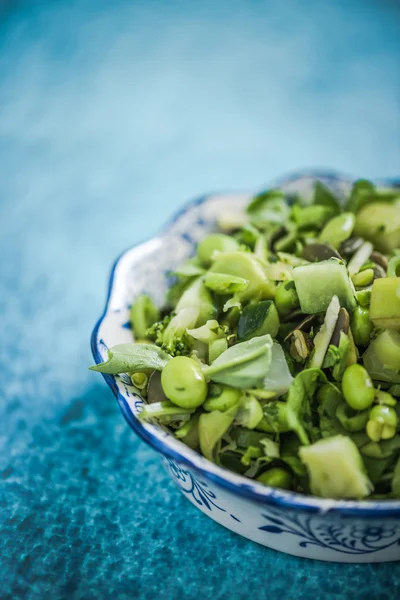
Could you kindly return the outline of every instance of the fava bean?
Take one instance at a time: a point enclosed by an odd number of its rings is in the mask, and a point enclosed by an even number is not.
[[[358,364],[351,365],[345,370],[342,381],[342,389],[345,399],[349,406],[355,410],[364,410],[372,405],[374,400],[375,392],[371,378],[365,368]]]
[[[186,408],[195,408],[203,404],[207,396],[208,387],[199,363],[189,357],[181,356],[177,356],[168,361],[163,370],[161,376],[161,381],[163,390],[168,399],[179,407]]]
[[[357,273],[351,277],[353,283],[355,287],[364,287],[368,285],[373,281],[374,277],[374,270],[371,268],[369,268],[364,270]]]
[[[395,436],[398,419],[396,412],[391,406],[383,405],[377,405],[372,408],[369,415],[369,420],[366,427],[367,434],[372,441],[377,442],[383,439],[390,439]]]
[[[335,248],[339,248],[340,244],[350,237],[354,228],[355,222],[355,214],[348,212],[337,216],[327,222],[320,235],[320,240],[329,244]]]

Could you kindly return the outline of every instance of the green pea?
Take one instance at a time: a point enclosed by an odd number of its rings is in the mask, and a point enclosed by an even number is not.
[[[186,408],[194,408],[200,406],[205,400],[207,396],[208,387],[199,363],[189,357],[181,356],[177,356],[168,361],[163,370],[161,376],[161,382],[163,390],[168,399],[179,407]]]
[[[210,395],[205,402],[203,408],[207,411],[213,411],[215,410],[224,411],[236,405],[239,401],[241,395],[241,391],[237,389],[228,386],[220,385],[213,385],[209,387],[213,390],[213,395]]]
[[[365,346],[369,344],[370,339],[373,329],[373,325],[369,318],[369,312],[368,308],[358,306],[351,314],[350,322],[351,324],[351,330],[353,335],[354,341],[356,345]]]
[[[320,240],[324,242],[328,243],[336,249],[339,248],[340,244],[350,237],[353,231],[355,224],[355,214],[348,212],[347,213],[343,213],[329,220],[323,229],[320,235]]]
[[[358,364],[351,365],[345,370],[342,381],[342,389],[345,399],[349,406],[355,410],[364,410],[372,405],[375,396],[375,392],[371,378],[365,368]]]
[[[131,380],[133,385],[137,388],[143,390],[147,385],[149,379],[147,374],[143,372],[136,372],[131,375]]]
[[[271,468],[263,473],[257,477],[257,481],[263,484],[268,486],[275,487],[283,489],[290,489],[292,481],[292,475],[287,471],[281,468]]]
[[[288,282],[281,282],[278,286],[276,290],[275,297],[275,305],[278,312],[280,316],[286,316],[299,306],[299,299],[293,280]]]
[[[197,249],[197,255],[201,263],[206,267],[211,264],[213,255],[215,251],[224,252],[235,252],[238,248],[238,242],[232,237],[224,234],[220,234],[212,234],[199,242]]]

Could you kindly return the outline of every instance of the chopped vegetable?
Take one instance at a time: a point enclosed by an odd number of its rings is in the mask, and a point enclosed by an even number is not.
[[[354,213],[343,213],[330,220],[325,226],[319,236],[321,241],[328,243],[334,248],[339,248],[340,244],[346,240],[351,236],[355,223],[355,218]]]
[[[241,340],[246,340],[258,336],[269,334],[275,338],[279,330],[280,324],[279,316],[274,303],[267,300],[248,305],[243,310],[238,323],[238,338]]]
[[[224,234],[212,234],[205,238],[198,244],[197,251],[197,255],[200,262],[204,267],[209,267],[215,255],[219,252],[231,252],[238,249],[238,243],[234,238]]]
[[[178,356],[173,358],[167,363],[162,371],[161,381],[162,387],[167,398],[176,405],[188,409],[195,408],[203,404],[207,396],[208,388],[203,372],[199,363],[191,358],[183,356]]]
[[[388,277],[374,280],[371,292],[370,309],[370,318],[374,325],[378,327],[396,329],[400,330],[400,277]]]
[[[142,294],[137,297],[132,305],[130,313],[130,321],[135,337],[138,339],[147,337],[146,336],[147,329],[160,319],[159,309],[157,308],[150,297],[145,294]]]
[[[376,202],[365,205],[357,214],[354,231],[356,235],[358,235],[372,242],[377,250],[384,253],[389,253],[400,247],[400,200],[391,203],[385,202]]]
[[[210,460],[262,485],[331,498],[365,499],[373,493],[378,498],[400,498],[400,198],[398,190],[377,188],[370,181],[358,180],[343,204],[322,182],[316,182],[311,197],[286,197],[280,189],[269,190],[254,197],[246,210],[225,211],[217,219],[220,228],[200,241],[195,255],[176,268],[161,311],[146,293],[134,298],[129,315],[135,343],[117,345],[108,349],[108,359],[91,369],[112,375],[126,374],[122,381],[132,383],[132,394],[141,394],[145,402],[139,419],[166,427],[177,439]]]
[[[300,456],[309,471],[311,492],[315,495],[330,498],[353,498],[357,499],[367,497],[371,492],[373,487],[366,474],[362,459],[356,446],[349,437],[337,436],[318,441],[312,445],[300,449]]]
[[[330,260],[308,265],[296,267],[293,271],[293,277],[297,293],[299,297],[301,310],[305,314],[312,314],[326,311],[334,294],[338,297],[341,306],[345,307],[350,312],[355,309],[357,305],[353,288],[350,281],[347,270],[345,265],[335,259]]]

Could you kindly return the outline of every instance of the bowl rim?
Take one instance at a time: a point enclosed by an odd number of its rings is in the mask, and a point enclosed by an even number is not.
[[[160,439],[154,436],[133,413],[128,403],[119,390],[114,378],[110,375],[101,373],[114,394],[125,419],[134,432],[148,445],[164,456],[188,467],[230,492],[261,504],[316,513],[335,513],[342,517],[400,517],[400,500],[338,500],[321,498],[289,491],[283,492],[231,472],[206,460],[197,452],[182,445],[182,454],[168,445],[168,438]],[[92,352],[96,365],[103,361],[100,351],[98,333],[101,326],[109,311],[109,305],[114,287],[116,269],[123,258],[129,253],[140,248],[151,240],[163,238],[178,219],[189,210],[217,194],[211,193],[196,198],[186,203],[174,213],[158,233],[145,241],[133,245],[121,253],[113,263],[108,280],[106,303],[102,314],[94,326],[90,340]],[[353,178],[331,170],[317,169],[296,170],[273,181],[271,186],[279,187],[302,178],[311,178],[328,180],[355,181]],[[400,186],[400,178],[374,178],[375,182],[387,186]],[[196,461],[196,457],[213,467],[213,472],[209,471],[206,467]],[[229,480],[230,476],[241,479],[241,484]],[[226,193],[218,193],[219,196]]]

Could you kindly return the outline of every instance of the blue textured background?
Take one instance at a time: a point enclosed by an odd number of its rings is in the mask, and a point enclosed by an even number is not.
[[[154,452],[133,436],[121,416],[112,396],[100,377],[88,372],[90,331],[104,304],[106,275],[114,257],[124,248],[153,234],[173,211],[188,198],[210,190],[256,188],[288,170],[308,166],[327,166],[357,175],[398,175],[400,168],[399,2],[363,0],[329,1],[306,0],[169,2],[120,0],[16,2],[2,0],[0,32],[0,547],[2,600],[58,598],[89,599],[263,599],[357,598],[394,599],[400,584],[400,565],[352,566],[302,561],[261,548],[220,528],[189,505],[171,483]]]

